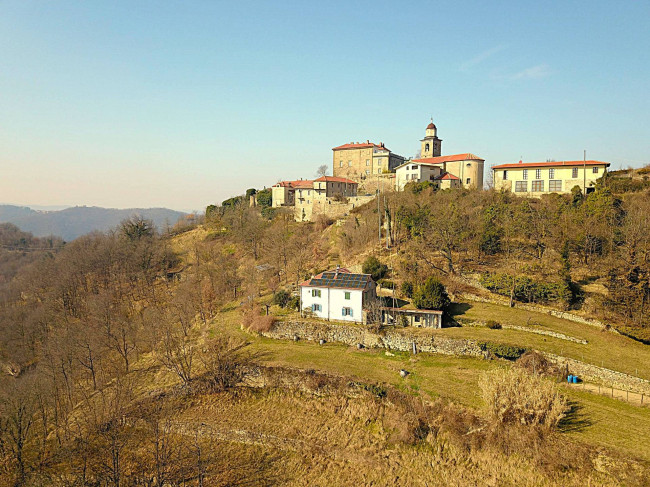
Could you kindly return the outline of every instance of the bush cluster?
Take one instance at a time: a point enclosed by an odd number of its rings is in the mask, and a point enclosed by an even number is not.
[[[565,282],[545,282],[537,281],[526,276],[514,276],[514,299],[521,302],[546,303],[546,302],[557,301],[569,302],[572,295],[569,285]],[[481,275],[480,282],[484,287],[495,293],[506,296],[510,296],[513,286],[513,276],[505,273],[487,273]]]
[[[502,329],[502,325],[498,322],[494,320],[488,320],[486,324],[487,328],[492,329]]]
[[[437,279],[430,276],[424,283],[416,288],[413,294],[413,303],[417,309],[424,309],[445,310],[451,303],[450,299],[443,284]]]
[[[489,342],[482,342],[478,344],[481,350],[489,352],[498,357],[503,358],[509,360],[516,360],[520,358],[523,354],[527,352],[526,348],[508,345]]]
[[[373,280],[378,281],[384,277],[388,272],[388,266],[380,262],[378,258],[374,256],[370,256],[363,262],[362,269],[363,273],[367,274],[371,274]]]

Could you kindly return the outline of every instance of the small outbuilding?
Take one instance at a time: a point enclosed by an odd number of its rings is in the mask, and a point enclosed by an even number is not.
[[[411,309],[388,307],[381,307],[381,316],[382,324],[387,325],[396,325],[431,328],[442,328],[442,320],[443,312],[438,310]]]

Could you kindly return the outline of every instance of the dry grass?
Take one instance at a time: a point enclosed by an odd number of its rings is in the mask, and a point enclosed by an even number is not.
[[[500,424],[518,424],[530,426],[540,426],[547,429],[556,428],[569,410],[567,398],[559,392],[557,384],[539,376],[529,374],[521,368],[499,369],[484,374],[479,383],[490,421]]]
[[[246,330],[259,333],[264,332],[268,332],[271,328],[276,319],[276,317],[272,315],[261,315],[253,311],[250,311],[243,314],[242,319],[242,325]]]

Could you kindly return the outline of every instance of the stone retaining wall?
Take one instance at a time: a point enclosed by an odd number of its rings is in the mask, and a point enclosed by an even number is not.
[[[615,329],[600,321],[595,319],[587,318],[567,312],[544,306],[515,302],[513,307],[533,312],[550,315],[562,319],[592,326],[618,333]],[[456,293],[453,297],[454,301],[465,300],[495,304],[509,307],[509,299],[500,297],[486,297],[469,293]]]
[[[365,327],[340,324],[287,321],[283,322],[276,322],[268,332],[261,332],[262,336],[278,339],[295,339],[317,341],[322,339],[328,342],[338,342],[353,346],[360,344],[367,348],[382,348],[400,351],[412,351],[413,343],[415,343],[417,351],[450,355],[460,355],[478,357],[483,357],[484,353],[479,347],[476,341],[472,340],[411,334],[407,329],[399,329],[389,330],[381,334],[374,333]]]
[[[581,344],[588,344],[587,340],[576,338],[571,336],[556,332],[548,330],[535,329],[527,327],[515,325],[501,324],[502,329],[510,329],[532,333],[546,336],[550,336],[556,338]],[[463,326],[480,327],[487,327],[487,322],[476,321],[468,323],[463,322]]]
[[[324,322],[318,323],[295,321],[275,322],[270,331],[260,333],[265,337],[277,339],[318,341],[322,339],[328,342],[338,342],[353,346],[360,344],[367,348],[380,348],[411,352],[414,342],[418,352],[423,352],[462,356],[485,357],[485,353],[480,348],[477,341],[466,339],[458,339],[422,334],[415,334],[407,328],[389,330],[382,334],[374,333],[364,326],[357,326]],[[634,392],[650,395],[650,381],[612,370],[564,357],[548,353],[542,353],[552,362],[562,367],[568,366],[569,373],[574,374],[587,381]]]

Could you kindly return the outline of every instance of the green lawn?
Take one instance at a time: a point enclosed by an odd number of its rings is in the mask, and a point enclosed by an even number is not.
[[[544,314],[487,303],[471,302],[456,304],[452,311],[456,318],[484,321],[494,320],[504,324],[527,326],[533,329],[549,330],[589,341],[586,345],[547,336],[507,329],[495,330],[473,327],[449,328],[435,331],[446,336],[460,338],[469,338],[481,341],[492,341],[531,348],[572,358],[650,380],[650,347],[626,337],[602,330],[596,327],[565,320]],[[529,321],[536,322],[541,325],[528,325]]]
[[[387,356],[384,350],[361,350],[343,345],[330,343],[321,346],[314,342],[274,340],[247,334],[240,330],[235,313],[223,325],[216,325],[220,331],[245,337],[251,344],[251,349],[265,353],[264,364],[290,366],[355,377],[363,381],[392,384],[403,390],[431,397],[441,397],[471,407],[480,408],[482,404],[477,383],[484,371],[508,365],[501,361],[488,361],[466,357],[458,357],[429,354],[420,354],[413,356],[407,353],[398,353],[393,356]],[[650,408],[633,406],[621,401],[566,387],[565,392],[578,406],[576,421],[570,423],[570,429],[566,434],[592,445],[608,446],[624,454],[640,457],[650,461]],[[401,367],[412,373],[405,380],[399,374]],[[505,334],[508,330],[478,330],[479,332]],[[517,332],[527,337],[539,337],[525,332]],[[444,331],[474,331],[469,328]],[[521,339],[520,335],[513,335],[513,338]]]

